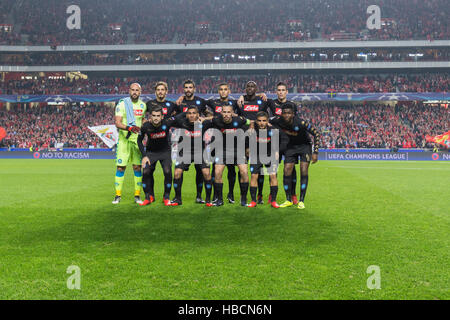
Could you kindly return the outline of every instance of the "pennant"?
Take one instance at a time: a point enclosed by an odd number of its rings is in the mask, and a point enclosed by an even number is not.
[[[110,148],[111,148],[117,144],[118,140],[118,133],[117,129],[115,125],[100,125],[102,126],[87,127],[98,136],[99,136],[104,143]]]

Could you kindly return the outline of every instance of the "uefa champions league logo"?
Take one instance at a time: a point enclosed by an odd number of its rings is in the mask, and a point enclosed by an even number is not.
[[[44,102],[51,102],[60,103],[69,102],[73,102],[73,99],[68,96],[60,95],[53,95],[55,96],[50,96],[44,100],[46,101]]]

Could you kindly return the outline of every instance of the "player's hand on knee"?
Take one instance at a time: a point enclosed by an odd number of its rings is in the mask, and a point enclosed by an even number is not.
[[[314,153],[315,154],[312,154],[311,162],[314,164],[315,163],[317,163],[318,159],[318,154]]]

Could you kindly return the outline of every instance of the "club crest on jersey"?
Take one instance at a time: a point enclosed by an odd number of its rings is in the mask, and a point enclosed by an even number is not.
[[[170,105],[170,103],[168,102],[166,102],[166,106],[169,107]]]
[[[216,106],[215,111],[217,113],[223,112],[222,111],[222,106]]]
[[[258,112],[259,110],[259,106],[257,105],[245,105],[244,107],[244,111],[253,112]]]
[[[198,100],[196,100],[196,104],[199,105],[200,105],[200,101]]]
[[[260,105],[262,102],[263,101],[259,100],[256,102]]]

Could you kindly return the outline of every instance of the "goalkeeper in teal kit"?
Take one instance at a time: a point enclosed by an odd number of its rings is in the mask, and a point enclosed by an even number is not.
[[[132,164],[134,172],[134,186],[135,190],[134,195],[136,203],[141,204],[140,193],[142,188],[141,155],[137,142],[138,135],[146,112],[146,104],[140,99],[141,87],[137,82],[130,85],[130,97],[120,100],[115,109],[115,124],[119,133],[119,137],[116,149],[116,164],[117,168],[115,178],[115,187],[116,195],[113,204],[118,204],[121,200],[125,170],[128,163]]]

